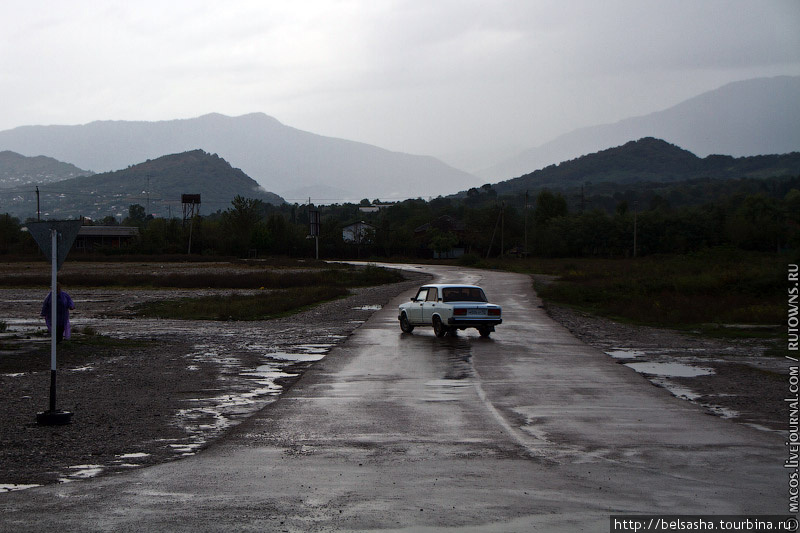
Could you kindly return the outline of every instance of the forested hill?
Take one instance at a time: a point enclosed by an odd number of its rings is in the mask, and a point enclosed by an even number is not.
[[[795,176],[800,174],[800,152],[778,155],[766,155],[736,158],[723,155],[711,155],[701,159],[688,151],[659,139],[647,137],[623,145],[550,166],[516,178],[498,183],[493,186],[498,194],[512,194],[544,188],[559,189],[571,188],[586,183],[616,182],[621,184],[644,181],[663,182],[672,182],[700,178],[759,178],[777,176]]]
[[[201,194],[201,212],[207,214],[229,208],[234,197],[238,195],[275,204],[283,203],[283,199],[277,195],[263,190],[253,179],[215,154],[209,154],[199,149],[187,152],[165,156],[128,167],[122,170],[66,180],[40,187],[42,194],[41,210],[51,216],[70,217],[81,215],[100,218],[110,215],[121,217],[127,216],[130,205],[137,204],[149,209],[148,213],[160,216],[181,216],[181,194]],[[32,209],[29,204],[24,214],[15,208],[16,214],[24,219]],[[35,215],[35,203],[31,214]]]

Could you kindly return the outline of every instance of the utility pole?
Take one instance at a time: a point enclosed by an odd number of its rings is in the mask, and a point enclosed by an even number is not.
[[[528,255],[528,226],[527,219],[528,215],[529,193],[527,189],[525,194],[524,217],[524,256],[527,257]]]
[[[504,256],[504,217],[505,203],[503,200],[501,208],[501,245],[500,254],[501,260]]]
[[[40,221],[40,194],[38,186],[36,186],[37,207],[37,221]]]
[[[495,225],[489,246],[487,252],[486,259],[488,259],[492,248],[497,229],[501,222],[502,217],[503,213],[504,201],[502,206]],[[501,245],[501,257],[502,255],[502,243]],[[502,242],[502,235],[501,240]]]
[[[637,223],[638,201],[634,201],[634,230],[633,253],[633,258],[637,257],[637,233],[638,227],[637,229],[638,224]]]
[[[317,209],[311,209],[311,198],[309,197],[308,207],[309,205],[308,214],[310,227],[309,236],[306,238],[314,238],[315,242],[315,258],[319,260],[319,237],[321,230],[321,226],[320,211]],[[357,237],[360,245],[360,231]],[[359,254],[360,252],[360,246],[359,248]]]

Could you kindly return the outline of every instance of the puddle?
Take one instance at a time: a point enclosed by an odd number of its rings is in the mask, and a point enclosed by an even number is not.
[[[275,380],[283,378],[288,378],[295,377],[296,374],[287,373],[282,371],[278,366],[271,364],[260,365],[256,369],[240,373],[243,376],[256,378],[260,381],[256,381],[263,387],[242,395],[242,397],[249,397],[258,391],[268,390],[273,391],[279,391],[283,388],[279,385],[275,384]]]
[[[706,375],[710,375],[714,373],[713,369],[693,366],[679,363],[664,363],[642,362],[640,363],[625,363],[625,365],[640,373],[666,377],[694,377]]]
[[[274,353],[267,354],[270,358],[282,361],[293,362],[310,362],[317,361],[324,358],[325,354],[303,353],[274,352]]]
[[[740,413],[734,410],[727,408],[710,404],[701,404],[706,408],[714,414],[723,418],[738,418],[740,415]]]
[[[631,350],[615,349],[604,353],[614,358],[621,359],[625,359],[634,358],[646,355],[645,351]]]
[[[353,310],[371,311],[375,311],[383,309],[381,305],[363,305],[365,306],[352,307]]]
[[[319,343],[295,345],[291,346],[291,351],[271,351],[275,349],[274,345],[268,345],[253,343],[247,345],[247,349],[263,353],[265,357],[270,359],[292,363],[301,362],[311,362],[321,360],[336,344],[324,343]],[[345,338],[342,335],[336,337]]]
[[[681,399],[690,401],[701,406],[713,414],[722,418],[732,419],[740,417],[740,413],[732,409],[699,401],[702,395],[685,386],[673,382],[663,375],[652,375],[648,377],[651,382],[667,390],[676,397]],[[707,375],[715,373],[710,369],[690,366],[677,363],[632,363],[625,366],[644,365],[667,365],[675,373],[674,367],[680,367],[679,371],[680,375],[673,373],[668,377],[695,377],[701,375]],[[641,373],[650,374],[651,372],[647,370],[642,370]]]
[[[190,456],[196,454],[199,449],[206,441],[201,441],[203,442],[198,442],[182,444],[171,444],[170,447],[177,453],[179,453],[183,456]]]
[[[69,470],[74,472],[67,474],[67,477],[58,480],[63,483],[74,481],[80,479],[86,479],[98,476],[104,469],[104,467],[100,465],[89,464],[85,465],[77,465],[68,467]]]
[[[138,459],[143,459],[151,456],[149,453],[138,452],[134,453],[121,454],[116,456],[117,459],[113,461],[113,467],[118,468],[135,468],[143,466],[134,462],[125,462],[128,461]]]
[[[237,371],[236,376],[244,379],[236,389],[216,397],[191,399],[187,401],[196,405],[179,411],[176,415],[178,422],[191,435],[192,443],[169,444],[173,451],[183,456],[194,455],[205,443],[253,412],[270,403],[282,392],[283,387],[276,382],[280,379],[293,377],[297,375],[282,370],[287,364],[280,362],[264,363],[253,369]],[[317,360],[325,354],[299,354],[308,356],[312,360]],[[286,361],[297,362],[297,357]],[[276,354],[265,354],[271,358]],[[317,344],[310,348],[317,348]],[[231,364],[232,368],[238,366]]]
[[[299,351],[295,352],[273,352],[264,354],[269,358],[282,361],[293,362],[311,362],[320,360],[327,354],[334,345],[330,344],[308,344],[302,345],[292,346]]]
[[[321,354],[327,353],[333,346],[332,344],[304,344],[295,346],[299,350],[306,353]]]
[[[654,378],[650,380],[655,384],[660,386],[666,389],[675,396],[679,398],[691,401],[697,400],[701,395],[684,386],[676,384],[666,379]]]
[[[21,484],[0,484],[0,493],[16,491],[20,490],[24,490],[41,486],[37,484],[29,484],[25,485]]]
[[[119,459],[124,459],[141,458],[148,457],[151,455],[148,453],[130,453],[126,454],[123,454],[115,456]]]
[[[6,318],[4,320],[8,327],[17,326],[26,326],[35,325],[44,328],[44,318]]]

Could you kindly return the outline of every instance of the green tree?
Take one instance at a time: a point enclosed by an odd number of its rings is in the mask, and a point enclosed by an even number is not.
[[[567,216],[568,210],[566,201],[560,193],[555,194],[545,188],[537,197],[534,214],[534,221],[537,226],[544,226],[550,219],[561,216]]]
[[[0,215],[0,253],[4,254],[9,253],[14,246],[21,242],[21,229],[19,220],[7,214]]]
[[[223,223],[230,232],[230,241],[233,253],[241,255],[246,254],[251,245],[252,237],[259,221],[261,220],[264,204],[261,200],[248,198],[237,195],[232,201],[232,207],[227,210],[223,213]]]
[[[738,206],[727,222],[727,228],[728,236],[733,243],[741,248],[767,251],[779,249],[785,240],[786,233],[785,216],[777,201],[763,194],[748,195]]]
[[[429,248],[439,254],[445,254],[458,244],[458,238],[450,232],[445,232],[438,229],[434,228],[431,233]]]
[[[127,218],[122,222],[126,225],[140,226],[140,227],[144,224],[147,217],[146,212],[144,207],[139,204],[133,204],[129,206],[129,213]]]

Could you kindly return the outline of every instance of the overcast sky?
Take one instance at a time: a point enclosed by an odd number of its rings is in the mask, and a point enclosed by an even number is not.
[[[261,111],[290,126],[320,134],[369,143],[392,150],[435,156],[471,172],[574,129],[658,111],[729,82],[763,76],[800,75],[800,0],[528,0],[512,1],[430,0],[271,1],[107,0],[0,0],[0,130],[35,124],[82,124],[96,120],[170,120],[217,112],[233,116]]]

